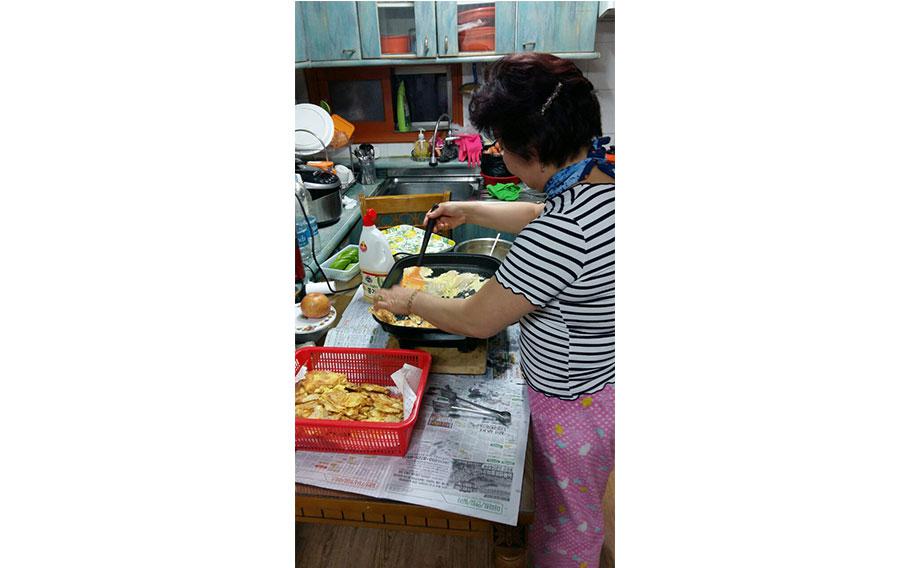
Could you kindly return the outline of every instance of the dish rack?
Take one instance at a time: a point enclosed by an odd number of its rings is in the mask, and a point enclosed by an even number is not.
[[[395,456],[404,456],[407,452],[410,438],[420,410],[431,363],[431,356],[424,351],[381,349],[328,347],[304,347],[297,350],[295,356],[295,375],[304,364],[308,370],[322,370],[343,373],[351,383],[371,383],[384,386],[395,386],[391,376],[406,364],[421,368],[421,375],[414,405],[410,414],[400,423],[341,420],[309,419],[297,418],[295,426],[295,449],[299,450]]]

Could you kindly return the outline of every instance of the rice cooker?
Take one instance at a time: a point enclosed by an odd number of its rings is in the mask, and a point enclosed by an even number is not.
[[[332,173],[315,168],[304,167],[299,169],[303,182],[304,190],[308,192],[310,199],[310,214],[316,217],[318,227],[330,226],[340,219],[342,211],[342,203],[340,191],[341,184],[338,176]]]

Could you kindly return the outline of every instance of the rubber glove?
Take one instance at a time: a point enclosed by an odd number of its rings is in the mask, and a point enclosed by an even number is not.
[[[481,138],[477,133],[466,137],[467,139],[466,144],[467,148],[466,152],[469,166],[479,166],[482,149],[482,142]]]
[[[489,193],[500,200],[507,201],[513,201],[517,200],[520,194],[520,186],[513,183],[498,183],[500,184],[487,185],[486,188]]]
[[[467,144],[466,137],[460,135],[456,140],[456,144],[458,147],[458,161],[466,161],[467,157]]]

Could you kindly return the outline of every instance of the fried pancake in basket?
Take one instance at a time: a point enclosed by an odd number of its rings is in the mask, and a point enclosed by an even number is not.
[[[295,397],[295,415],[300,418],[335,420],[348,420],[398,422],[403,420],[403,401],[399,398],[390,395],[388,387],[369,383],[348,383],[346,374],[327,371],[311,371],[306,374],[305,378],[297,383]]]
[[[390,393],[388,387],[383,386],[370,383],[348,383],[347,388],[353,391],[376,392],[386,394]]]
[[[329,371],[309,371],[303,381],[303,387],[307,394],[318,393],[338,385],[342,385],[347,383],[347,376],[342,373],[337,373]]]

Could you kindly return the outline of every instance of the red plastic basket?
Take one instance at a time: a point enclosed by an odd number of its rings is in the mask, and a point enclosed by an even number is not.
[[[481,174],[484,181],[484,186],[491,185],[495,185],[501,183],[520,183],[521,179],[516,176],[503,177],[499,177],[489,176],[485,174]]]
[[[366,382],[386,386],[395,386],[390,376],[406,364],[420,368],[422,372],[416,394],[416,401],[410,415],[402,422],[395,423],[342,420],[306,419],[297,418],[295,429],[295,446],[297,450],[403,456],[407,453],[409,442],[421,405],[431,364],[431,355],[423,351],[405,350],[328,347],[304,347],[296,351],[295,375],[304,364],[310,370],[321,370],[345,373],[349,382],[356,383]]]

